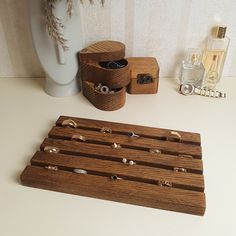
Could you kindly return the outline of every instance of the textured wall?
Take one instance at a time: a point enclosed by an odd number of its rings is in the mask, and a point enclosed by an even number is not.
[[[44,75],[44,74],[39,64],[36,56],[34,52],[30,35],[28,21],[28,17],[27,0],[0,0],[0,77],[40,77]]]
[[[204,45],[205,36],[209,34],[210,28],[219,21],[228,26],[228,35],[231,39],[231,42],[224,72],[224,76],[236,76],[236,0],[125,0],[105,0],[105,5],[103,9],[95,0],[95,4],[91,7],[87,2],[80,9],[83,17],[84,35],[84,44],[85,46],[92,42],[103,39],[113,39],[123,41],[127,46],[127,56],[153,56],[157,57],[161,67],[161,76],[171,76],[175,75],[179,64],[186,48],[191,47],[196,47]],[[43,75],[32,48],[32,44],[28,28],[27,0],[0,0],[0,76],[41,76]]]

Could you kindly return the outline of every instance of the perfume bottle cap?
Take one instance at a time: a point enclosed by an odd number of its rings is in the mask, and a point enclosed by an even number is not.
[[[194,64],[194,65],[198,63],[199,61],[199,59],[200,55],[195,53],[193,55],[192,53],[191,60],[192,64]]]
[[[226,34],[227,27],[220,26],[217,28],[217,32],[216,37],[219,38],[225,38],[225,34]]]
[[[194,65],[200,65],[201,63],[202,54],[200,49],[196,48],[191,48],[187,50],[186,61],[191,64]]]

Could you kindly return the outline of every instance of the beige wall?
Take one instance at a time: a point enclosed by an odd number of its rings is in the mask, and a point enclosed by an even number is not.
[[[36,56],[34,52],[30,35],[28,21],[28,17],[27,0],[0,0],[0,77],[40,77],[45,76],[39,64]]]
[[[157,57],[161,68],[161,76],[172,76],[178,74],[178,68],[184,52],[186,48],[202,46],[205,39],[209,32],[211,27],[215,25],[217,21],[220,21],[228,26],[228,35],[231,39],[229,51],[224,71],[224,76],[236,76],[236,0],[145,0],[105,0],[105,5],[103,9],[98,3],[91,6],[87,3],[80,9],[83,17],[82,24],[84,27],[85,45],[101,39],[112,39],[119,40],[125,43],[127,47],[127,56],[153,56]],[[6,76],[10,77],[15,76],[44,76],[33,50],[28,24],[27,4],[27,0],[0,0],[0,76]],[[94,0],[97,2],[101,0]]]

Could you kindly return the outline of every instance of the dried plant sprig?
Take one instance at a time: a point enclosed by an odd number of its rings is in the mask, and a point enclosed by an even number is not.
[[[56,41],[62,47],[64,51],[68,50],[70,48],[67,46],[67,42],[68,40],[64,38],[64,36],[62,32],[62,30],[64,27],[64,26],[60,19],[55,16],[53,10],[54,12],[55,7],[55,3],[61,0],[43,0],[43,7],[45,22],[46,28],[50,37]],[[69,17],[72,17],[73,7],[73,0],[66,0],[67,8],[67,13]],[[102,5],[104,5],[105,1],[106,0],[100,0]],[[90,4],[93,4],[94,2],[93,0],[89,0]],[[80,0],[81,3],[83,3],[83,0]]]
[[[56,17],[53,12],[55,5],[54,5],[57,0],[43,0],[43,6],[45,21],[46,26],[49,36],[55,40],[59,45],[61,45],[64,51],[68,50],[68,46],[66,44],[67,40],[66,40],[61,32],[64,27],[64,26],[59,18]]]
[[[103,6],[104,6],[105,0],[100,0],[100,2],[102,5]],[[90,4],[94,4],[94,0],[89,0]],[[80,1],[83,5],[83,1],[85,0],[80,0]]]
[[[70,16],[68,17],[72,17],[73,5],[73,0],[67,0],[67,14]]]

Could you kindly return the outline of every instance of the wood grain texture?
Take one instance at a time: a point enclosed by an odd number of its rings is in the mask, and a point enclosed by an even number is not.
[[[63,140],[49,139],[45,139],[41,146],[41,151],[47,146],[52,146],[60,149],[61,154],[62,153],[76,155],[81,155],[108,160],[113,160],[121,162],[123,158],[127,158],[135,161],[140,164],[152,166],[161,166],[168,167],[172,169],[175,167],[183,167],[192,170],[192,172],[198,172],[202,173],[202,161],[200,160],[184,158],[177,156],[162,154],[157,154],[139,150],[123,148],[119,149],[113,149],[109,146],[74,141],[74,142]]]
[[[138,130],[146,133],[149,127],[149,137],[144,136],[133,138],[128,137],[127,132],[127,127],[133,127],[132,125],[101,121],[76,118],[61,116],[56,123],[57,126],[52,128],[47,137],[40,146],[41,151],[37,151],[31,160],[31,166],[26,167],[21,176],[22,185],[57,191],[110,200],[182,212],[199,215],[203,215],[205,211],[205,199],[204,188],[205,190],[203,171],[202,160],[198,159],[201,155],[201,147],[197,144],[180,143],[175,140],[168,141],[163,139],[153,138],[153,134],[151,130],[157,131],[151,127],[134,126]],[[149,152],[149,147],[157,147],[158,145],[167,150],[176,154],[156,153]],[[103,124],[109,124],[108,128],[120,130],[116,133],[102,133],[100,129]],[[194,158],[184,157],[179,157],[186,152],[194,155]],[[74,125],[69,127],[62,121],[69,120]],[[114,148],[114,143],[119,144],[123,144],[118,148]],[[79,170],[84,170],[84,174],[74,172]],[[117,180],[112,180],[111,176],[116,176]]]
[[[49,165],[56,166],[60,169],[69,170],[73,171],[73,169],[83,169],[91,173],[95,173],[98,175],[102,175],[111,176],[115,174],[122,178],[129,180],[134,180],[139,182],[143,182],[156,184],[160,181],[164,180],[172,183],[173,187],[191,190],[200,191],[204,191],[204,183],[203,176],[198,174],[176,172],[176,171],[144,166],[138,164],[131,166],[125,164],[121,162],[115,162],[106,160],[102,160],[94,158],[93,159],[82,156],[83,155],[77,156],[57,154],[51,154],[43,152],[37,152],[31,160],[31,165],[39,165],[43,167]]]
[[[0,77],[44,77],[45,75],[40,65],[33,47],[30,30],[29,23],[28,4],[28,0],[1,0],[0,3]]]
[[[101,41],[91,45],[80,51],[79,57],[82,64],[93,62],[110,61],[116,61],[121,59],[125,57],[125,46],[123,43],[116,41]]]
[[[157,93],[158,89],[159,79],[159,66],[157,61],[156,58],[150,57],[131,57],[127,59],[130,65],[130,71],[131,77],[129,86],[127,88],[127,92],[131,94],[153,94]],[[141,74],[147,74],[151,76],[153,80],[153,82],[152,83],[144,84],[139,84],[138,81],[138,76]]]
[[[112,181],[108,177],[91,175],[80,175],[64,171],[51,171],[44,168],[31,166],[27,166],[21,176],[21,181],[23,185],[61,192],[84,196],[116,201],[126,203],[169,210],[198,215],[203,215],[205,211],[205,193],[172,188],[161,187],[137,182],[124,180]]]
[[[101,110],[108,111],[112,111],[117,110],[124,106],[126,99],[126,89],[125,87],[120,89],[116,92],[112,93],[109,93],[105,94],[100,92],[95,89],[95,84],[92,83],[88,81],[83,81],[82,84],[83,91],[83,95],[97,108]]]
[[[126,86],[130,83],[130,69],[129,64],[126,66],[122,68],[118,69],[107,69],[103,68],[97,63],[90,63],[86,64],[82,64],[81,67],[82,79],[86,81],[89,81],[97,85],[98,84],[100,83],[106,85],[110,88],[122,88]]]
[[[181,135],[183,144],[184,143],[188,143],[193,144],[200,146],[201,142],[201,138],[199,133],[186,132],[177,130],[172,130],[159,128],[143,126],[136,125],[132,124],[128,124],[113,122],[97,120],[79,118],[66,116],[60,116],[56,123],[59,126],[61,126],[62,122],[67,119],[73,119],[77,124],[79,128],[87,128],[96,130],[100,130],[102,127],[106,127],[111,128],[112,126],[112,132],[115,133],[121,133],[134,132],[139,135],[143,137],[148,137],[165,140],[169,136],[170,132],[171,131],[175,131],[179,133]]]
[[[154,139],[142,137],[138,138],[131,138],[126,134],[112,134],[106,133],[106,134],[96,131],[92,131],[80,129],[76,129],[76,130],[69,128],[54,127],[49,133],[49,137],[56,138],[67,139],[71,139],[73,135],[81,135],[85,137],[88,142],[110,145],[113,143],[117,143],[124,147],[134,149],[139,149],[148,151],[151,149],[157,149],[162,152],[160,153],[177,155],[182,154],[190,155],[196,158],[201,158],[201,147],[196,145],[186,144],[161,140]],[[110,128],[112,129],[112,125]]]
[[[49,138],[66,140],[70,140],[75,135],[82,135],[86,140],[86,144],[101,144],[96,146],[101,149],[102,154],[107,153],[108,157],[109,155],[119,157],[116,153],[120,152],[122,156],[126,156],[133,159],[139,163],[143,163],[148,165],[161,166],[168,169],[172,169],[172,171],[174,167],[183,167],[190,172],[197,173],[203,173],[202,160],[179,157],[178,154],[174,155],[170,155],[162,153],[158,154],[150,153],[148,149],[146,150],[134,150],[140,147],[150,146],[152,141],[154,141],[152,148],[157,148],[156,141],[159,141],[148,138],[135,139],[131,139],[126,135],[116,134],[102,133],[98,131],[94,131],[82,129],[73,129],[65,127],[60,127],[56,126],[51,129],[48,135]],[[122,145],[122,149],[117,152],[114,150],[113,152],[109,147],[115,142],[116,142]],[[88,145],[90,146],[83,145],[85,153],[89,154],[90,150],[94,145]],[[95,149],[92,153],[100,154]],[[143,140],[147,140],[146,144]],[[85,151],[87,146],[87,152]],[[121,159],[118,160],[121,161]]]

